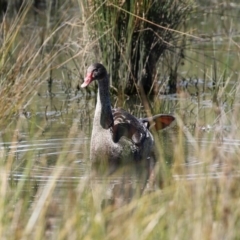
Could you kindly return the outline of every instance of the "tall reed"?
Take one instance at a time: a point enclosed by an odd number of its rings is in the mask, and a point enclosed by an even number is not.
[[[157,1],[147,0],[141,1],[137,0],[131,1],[117,1],[119,0],[103,1],[94,0],[92,1],[85,1],[85,13],[89,16],[87,20],[89,24],[90,34],[93,38],[97,37],[99,41],[99,45],[100,53],[96,53],[96,58],[102,61],[108,68],[112,77],[112,84],[128,94],[136,93],[138,87],[142,87],[147,94],[153,89],[153,85],[158,76],[156,76],[156,69],[160,58],[166,49],[174,48],[176,38],[179,34],[178,29],[183,24],[191,10],[191,6],[189,1]]]

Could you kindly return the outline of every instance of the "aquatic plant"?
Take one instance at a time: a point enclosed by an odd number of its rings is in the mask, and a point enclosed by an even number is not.
[[[156,69],[160,58],[165,50],[175,48],[177,43],[176,38],[178,39],[181,34],[178,30],[185,21],[191,11],[191,6],[190,2],[185,0],[175,1],[169,1],[137,0],[131,1],[127,0],[121,1],[117,0],[105,1],[91,0],[93,1],[85,1],[85,14],[89,16],[87,20],[91,36],[98,39],[99,47],[100,52],[96,52],[96,58],[101,59],[108,68],[114,78],[112,78],[112,84],[128,94],[137,93],[141,87],[147,94],[154,90],[154,82],[158,77],[156,74]]]

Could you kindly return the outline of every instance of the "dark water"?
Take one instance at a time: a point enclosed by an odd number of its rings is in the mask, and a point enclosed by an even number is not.
[[[85,181],[93,174],[89,157],[89,149],[92,121],[96,100],[94,94],[87,96],[85,91],[65,91],[60,80],[53,80],[52,90],[50,94],[47,81],[42,86],[35,95],[27,108],[16,116],[6,130],[1,132],[1,141],[0,145],[1,155],[8,160],[13,158],[13,162],[10,179],[17,182],[25,180],[32,181],[39,187],[44,186],[49,180],[56,178],[51,174],[58,169],[62,172],[57,180],[57,189],[63,189],[70,186],[74,187]],[[224,163],[217,161],[206,165],[205,160],[201,158],[201,152],[205,150],[216,141],[216,147],[228,153],[239,147],[239,141],[233,139],[225,138],[219,146],[218,140],[214,136],[214,131],[218,125],[211,120],[215,118],[215,113],[210,114],[212,111],[211,93],[202,93],[200,97],[205,99],[199,102],[197,97],[190,97],[180,98],[176,95],[160,96],[159,100],[165,105],[175,107],[176,113],[185,119],[183,131],[183,137],[184,161],[180,163],[185,169],[183,173],[174,172],[173,177],[177,180],[182,178],[193,179],[200,178],[208,175],[212,177],[219,177],[222,173],[222,167]],[[141,193],[148,183],[146,182],[147,178],[147,172],[135,166],[123,166],[110,176],[95,174],[91,181],[91,187],[95,201],[99,203],[99,197],[110,199],[113,192],[120,199],[121,194],[125,191],[125,198],[130,199],[133,194],[133,188]],[[162,143],[160,150],[168,168],[171,169],[174,164],[173,159],[177,159],[175,150],[179,135],[177,132],[169,130],[159,137]],[[226,137],[232,127],[225,125],[224,124]],[[160,177],[167,170],[162,168],[160,162]],[[192,91],[196,90],[195,83],[192,87],[190,83],[188,87]],[[135,106],[126,105],[127,109],[131,109],[134,113]],[[196,118],[196,113],[201,120],[201,124],[197,123]],[[107,187],[102,189],[98,186],[103,186],[108,181]],[[158,188],[161,184],[160,179],[156,183]],[[198,131],[198,137],[193,135]],[[30,168],[30,172],[25,170]],[[202,83],[198,83],[200,87]],[[135,109],[139,109],[138,105]],[[117,200],[120,202],[124,200]]]

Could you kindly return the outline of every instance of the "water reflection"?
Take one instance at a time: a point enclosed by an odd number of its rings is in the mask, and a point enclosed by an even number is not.
[[[102,175],[96,171],[96,168],[92,168],[91,186],[93,197],[94,203],[97,208],[100,208],[110,206],[117,208],[131,201],[132,197],[138,197],[143,194],[144,190],[148,187],[147,182],[149,178],[149,173],[147,167],[141,166],[134,164],[129,164],[127,165],[119,166],[114,172],[109,175]]]

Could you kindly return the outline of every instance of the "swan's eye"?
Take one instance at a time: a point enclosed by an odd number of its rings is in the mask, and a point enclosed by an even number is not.
[[[95,68],[97,69],[92,70],[92,74],[93,80],[99,79],[97,80],[99,80],[104,78],[106,73],[104,70],[105,69],[99,68]]]
[[[96,78],[98,74],[98,70],[96,69],[95,68],[92,72],[92,78],[95,79]]]

